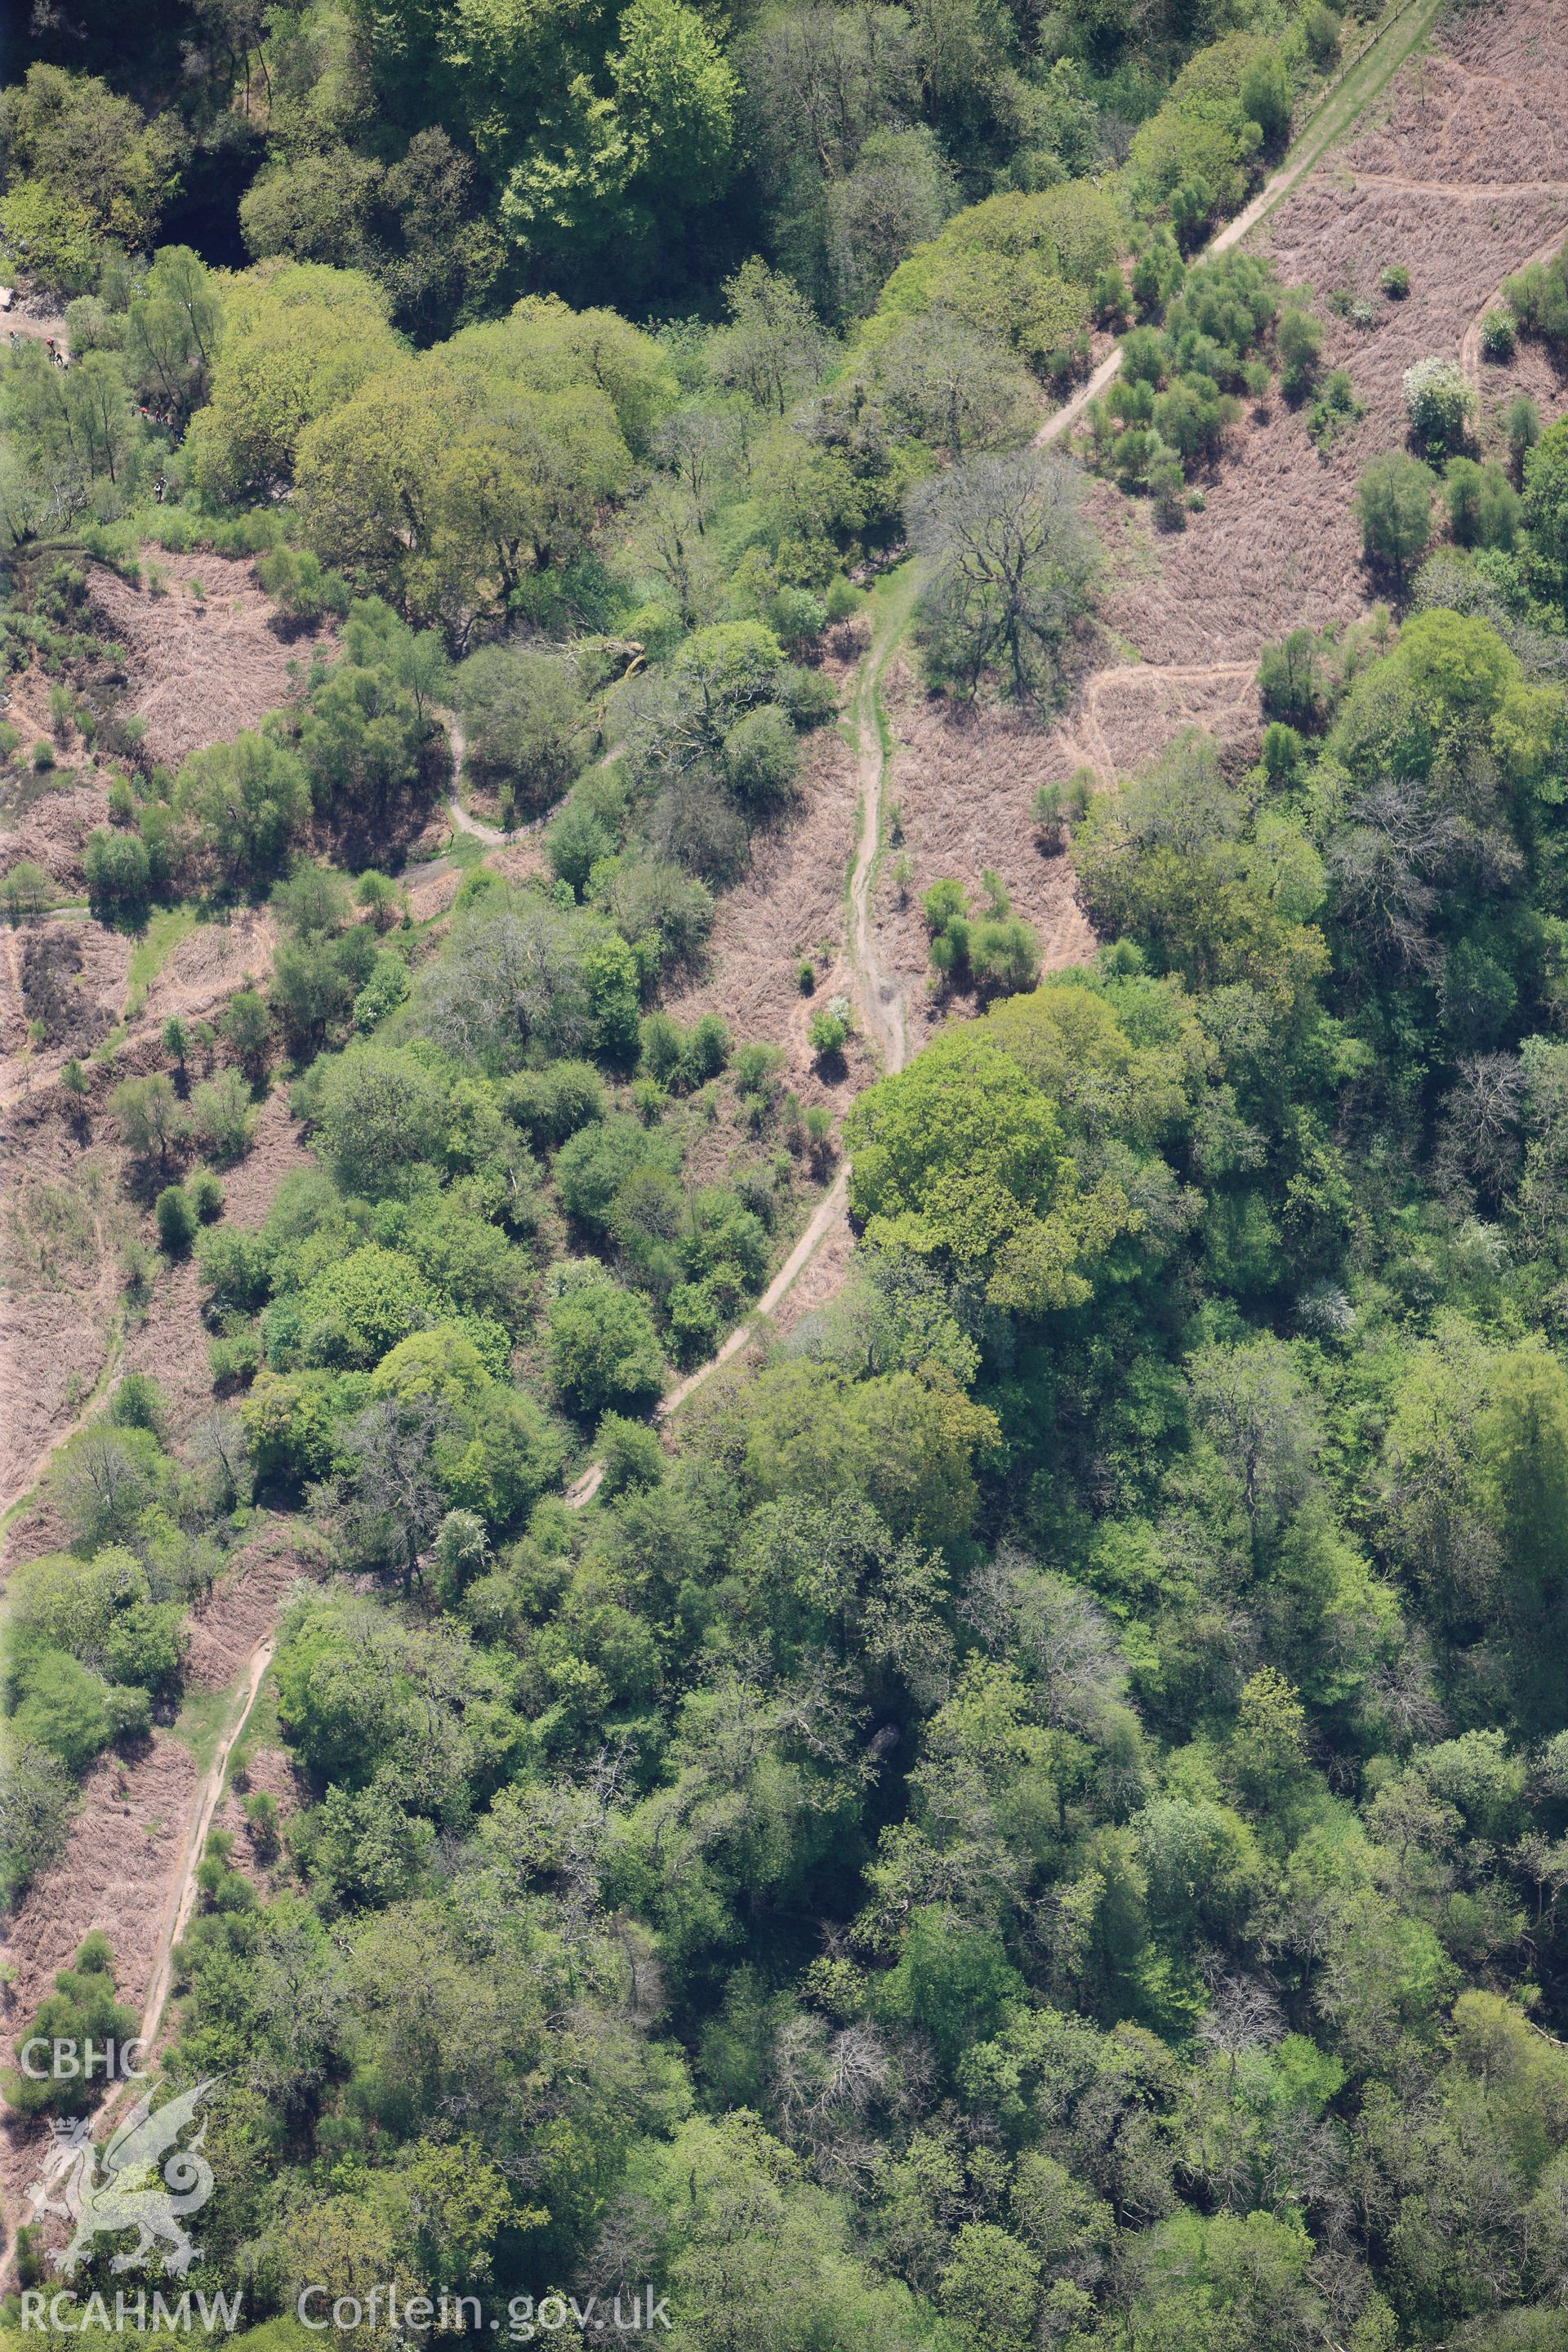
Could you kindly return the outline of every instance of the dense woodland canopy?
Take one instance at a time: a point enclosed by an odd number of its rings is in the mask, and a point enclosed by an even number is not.
[[[149,1378],[126,1376],[56,1457],[47,1500],[65,1547],[16,1570],[6,1596],[7,1892],[55,1864],[83,1771],[179,1705],[187,1608],[270,1513],[319,1571],[286,1608],[266,1708],[302,1801],[242,1790],[259,1879],[216,1836],[179,1960],[170,2082],[225,2078],[205,2142],[216,2179],[189,2284],[242,2288],[258,2352],[298,2352],[300,2288],[474,2294],[504,2342],[521,2298],[655,2291],[686,2350],[1556,2352],[1568,2339],[1568,422],[1515,414],[1509,462],[1479,462],[1463,379],[1430,360],[1405,382],[1411,441],[1367,467],[1359,521],[1386,607],[1264,653],[1265,736],[1238,756],[1187,730],[1134,776],[1042,795],[1041,842],[1069,843],[1098,953],[1043,982],[1029,926],[941,882],[922,907],[947,1025],[833,1123],[787,1088],[775,1046],[664,1009],[837,705],[821,645],[906,546],[922,567],[914,640],[932,690],[1048,708],[1078,656],[1103,566],[1081,469],[1027,443],[1100,335],[1123,335],[1121,377],[1086,418],[1086,462],[1178,530],[1248,400],[1281,399],[1326,442],[1355,399],[1322,370],[1312,299],[1246,255],[1198,260],[1359,27],[1324,4],[1016,8],[990,0],[736,10],[199,0],[137,16],[94,4],[35,14],[12,58],[0,245],[28,287],[68,304],[70,368],[19,341],[2,373],[9,668],[40,667],[115,773],[86,874],[101,922],[268,903],[279,941],[270,977],[117,1087],[103,1111],[167,1261],[195,1260],[212,1403],[189,1428]],[[160,551],[247,554],[302,646],[284,706],[168,770],[150,758],[90,597],[92,565],[160,587]],[[700,1366],[755,1298],[841,1150],[858,1243],[839,1295],[692,1397],[668,1447],[650,1419],[672,1370]],[[545,875],[516,885],[477,856],[441,919],[408,914],[402,862],[448,782],[457,726],[468,789],[544,826]],[[285,1089],[312,1150],[253,1229],[223,1213],[269,1089]],[[38,2015],[42,2032],[124,2035],[111,1938],[90,1937]],[[1563,340],[1563,265],[1514,281],[1508,331]],[[42,917],[49,877],[16,865],[1,885],[14,923]],[[82,2088],[11,2077],[22,2113],[80,2111]],[[809,1034],[830,1065],[855,1013],[826,1001]],[[156,1276],[137,1241],[121,1268],[132,1311]],[[76,2284],[113,2291],[106,2241]]]

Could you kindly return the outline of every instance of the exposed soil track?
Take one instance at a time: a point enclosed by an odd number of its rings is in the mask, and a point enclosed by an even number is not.
[[[1282,477],[1322,470],[1298,419],[1276,409],[1269,430],[1251,435],[1243,456],[1254,457],[1253,498],[1237,498],[1230,468],[1215,504],[1222,528],[1194,529],[1176,548],[1199,550],[1224,582],[1208,612],[1178,562],[1142,562],[1142,574],[1107,615],[1142,657],[1097,668],[1082,681],[1061,724],[1043,740],[1047,775],[1087,766],[1106,787],[1183,725],[1200,724],[1226,738],[1258,728],[1257,654],[1272,633],[1298,619],[1318,625],[1359,614],[1366,600],[1350,521],[1348,480],[1333,480],[1336,528],[1324,536],[1315,514],[1305,523],[1284,500],[1286,544],[1279,562],[1237,543],[1256,524],[1258,499],[1278,498]],[[877,900],[889,768],[879,690],[914,600],[914,566],[907,567],[896,597],[887,596],[848,699],[859,799],[859,832],[848,890],[846,960],[868,1035],[884,1067],[900,1067],[910,1045],[907,985],[920,967],[912,920],[889,934],[902,973],[884,968]],[[1208,255],[1230,251],[1305,191],[1323,189],[1343,168],[1327,161],[1425,41],[1438,13],[1438,0],[1404,0],[1340,72],[1281,165],[1247,207],[1210,241]],[[1510,245],[1506,270],[1519,268],[1518,242],[1498,209],[1568,202],[1568,184],[1550,177],[1474,184],[1406,174],[1369,156],[1352,184],[1374,205],[1391,199],[1491,201],[1493,226]],[[717,1358],[672,1391],[661,1410],[668,1414],[747,1342],[757,1320],[773,1315],[842,1223],[847,1182],[842,1175],[823,1201],[748,1325],[732,1334]],[[1055,884],[1056,924],[1043,928],[1046,969],[1087,953],[1093,941],[1064,876]],[[1121,368],[1117,349],[1035,436],[1039,448],[1065,440]],[[585,1501],[600,1482],[596,1465],[572,1489],[571,1501]],[[1492,78],[1509,103],[1517,101],[1521,85],[1500,75]],[[1431,105],[1425,89],[1405,104],[1419,118]],[[1395,167],[1400,158],[1380,126],[1383,159]],[[1457,58],[1453,68],[1468,84],[1482,78]],[[1024,807],[1016,806],[1012,842],[1024,831]],[[974,737],[963,747],[974,772]],[[1548,0],[1523,0],[1527,14]]]
[[[881,682],[912,610],[919,580],[912,563],[883,583],[875,602],[871,638],[857,671],[848,719],[854,733],[859,819],[854,860],[847,885],[848,924],[844,956],[827,982],[827,993],[842,980],[856,999],[866,1033],[874,1044],[884,1073],[901,1069],[909,1053],[906,1024],[900,994],[880,962],[873,906],[874,877],[883,845],[885,790],[889,764],[880,700]],[[772,1317],[828,1237],[843,1230],[847,1213],[848,1172],[841,1168],[746,1321],[735,1327],[711,1359],[683,1378],[664,1398],[656,1416],[664,1421],[752,1340],[757,1324]],[[603,1465],[594,1464],[570,1487],[565,1499],[574,1507],[588,1502],[603,1480]]]
[[[1476,313],[1462,340],[1459,355],[1460,368],[1472,391],[1479,395],[1482,390],[1482,363],[1481,342],[1482,330],[1487,315],[1501,307],[1507,279],[1529,268],[1553,260],[1564,242],[1564,232],[1560,226],[1551,237],[1522,261],[1513,265]]]
[[[186,1741],[174,1732],[156,1730],[133,1757],[106,1754],[89,1770],[66,1854],[25,1896],[11,1934],[19,1973],[7,2003],[7,2031],[18,2031],[91,1928],[107,1930],[114,1948],[118,1991],[136,2011],[149,2059],[156,2053],[165,2025],[175,1950],[195,1912],[197,1866],[225,1794],[228,1763],[249,1719],[273,1653],[279,1605],[305,1566],[286,1523],[275,1523],[236,1561],[213,1597],[193,1613],[186,1679],[190,1690],[223,1690],[227,1697],[209,1757],[199,1768]],[[10,2243],[47,2139],[47,2125],[9,2116],[0,2123],[0,2193]],[[91,2127],[99,2135],[129,2087],[120,2084],[101,2101]]]

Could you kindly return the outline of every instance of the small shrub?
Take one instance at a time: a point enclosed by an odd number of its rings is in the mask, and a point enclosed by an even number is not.
[[[222,1214],[225,1196],[222,1182],[214,1171],[203,1168],[193,1174],[186,1188],[189,1205],[199,1223],[209,1224],[216,1223]]]
[[[683,1087],[693,1089],[720,1074],[728,1066],[732,1051],[732,1039],[727,1025],[719,1015],[710,1013],[700,1016],[687,1034],[679,1066],[679,1080]]]
[[[1384,267],[1380,275],[1378,283],[1381,290],[1390,299],[1402,300],[1407,297],[1410,289],[1410,278],[1407,267],[1394,262]]]
[[[804,1132],[809,1154],[814,1167],[820,1171],[829,1163],[834,1152],[832,1115],[826,1105],[813,1103],[805,1109],[803,1123]]]
[[[378,955],[371,975],[354,997],[351,1017],[353,1028],[360,1034],[367,1033],[408,998],[410,985],[407,967],[395,951],[388,950]]]
[[[967,895],[960,882],[946,877],[933,884],[921,898],[921,912],[929,936],[935,938],[948,929],[955,920],[966,916],[968,909]]]
[[[1435,356],[1419,361],[1405,372],[1401,385],[1413,439],[1427,457],[1436,461],[1464,446],[1469,436],[1473,403],[1471,393],[1458,364],[1449,359]]]
[[[1262,743],[1261,764],[1266,780],[1274,789],[1288,789],[1299,782],[1304,764],[1305,747],[1301,737],[1293,726],[1275,719],[1266,726]]]
[[[399,923],[401,917],[399,895],[395,885],[384,874],[373,869],[362,875],[355,887],[355,901],[365,911],[373,929],[379,934],[384,934]]]
[[[1128,323],[1131,316],[1131,307],[1127,287],[1120,267],[1111,266],[1101,272],[1095,284],[1092,299],[1094,314],[1098,325],[1119,333]]]
[[[265,1068],[271,1027],[270,1016],[266,1001],[255,990],[241,990],[231,998],[219,1024],[222,1035],[243,1069],[254,1080],[258,1079]]]
[[[826,1007],[812,1014],[807,1024],[807,1036],[814,1055],[820,1063],[833,1063],[840,1058],[852,1029],[852,1017],[848,999],[840,996],[831,999]]]
[[[138,1238],[132,1237],[124,1244],[121,1256],[121,1265],[124,1295],[132,1310],[138,1312],[146,1306],[152,1296],[156,1266],[154,1254]]]
[[[170,1259],[183,1258],[188,1254],[196,1230],[196,1217],[185,1189],[175,1183],[163,1189],[157,1197],[154,1212],[161,1246]]]
[[[347,612],[351,598],[347,583],[338,573],[324,571],[318,558],[308,551],[279,547],[261,555],[256,566],[259,584],[289,618],[304,623],[314,622],[326,613],[341,615]]]
[[[1317,72],[1325,74],[1339,57],[1342,26],[1339,15],[1321,0],[1314,0],[1300,21],[1310,60]]]
[[[1084,816],[1097,782],[1091,771],[1081,768],[1067,782],[1040,785],[1034,797],[1033,814],[1036,835],[1042,849],[1053,854],[1061,850],[1070,836],[1070,827]]]
[[[14,927],[41,915],[55,902],[55,887],[52,879],[44,868],[32,860],[23,859],[12,866],[0,882],[0,897],[3,900],[7,919]]]
[[[1264,646],[1259,660],[1258,678],[1265,718],[1288,723],[1299,730],[1310,730],[1323,716],[1325,695],[1321,674],[1319,639],[1308,629],[1298,629],[1279,643]]]
[[[1334,439],[1365,415],[1365,404],[1359,400],[1349,374],[1342,368],[1331,371],[1306,413],[1307,433],[1321,455],[1325,457]]]
[[[1510,403],[1505,417],[1510,464],[1516,486],[1521,484],[1525,458],[1540,439],[1542,427],[1540,415],[1535,404],[1528,395],[1520,394]]]
[[[1279,324],[1277,340],[1280,368],[1281,388],[1287,400],[1297,404],[1315,385],[1320,363],[1323,336],[1322,324],[1305,309],[1294,307],[1286,310]]]
[[[104,909],[110,915],[138,908],[145,901],[151,884],[151,862],[145,844],[138,833],[111,831],[99,827],[89,836],[84,851],[84,870],[89,901],[96,915]]]
[[[40,773],[51,771],[56,764],[54,745],[46,739],[37,739],[32,747],[31,762],[33,769]]]
[[[595,1449],[603,1465],[602,1494],[608,1499],[629,1489],[652,1487],[662,1482],[668,1462],[656,1432],[645,1423],[614,1412],[604,1415],[596,1435]]]
[[[208,1347],[209,1370],[214,1388],[220,1391],[248,1387],[259,1369],[261,1356],[259,1340],[255,1329],[242,1322],[237,1328],[213,1339]]]
[[[245,1796],[243,1807],[253,1853],[258,1861],[267,1865],[276,1859],[280,1850],[277,1800],[266,1791],[256,1791]]]
[[[1514,543],[1521,523],[1521,503],[1500,466],[1493,461],[1483,466],[1468,458],[1458,457],[1450,462],[1443,485],[1450,533],[1458,545],[1510,549]]]
[[[810,590],[795,585],[780,589],[769,603],[765,616],[769,626],[794,658],[800,659],[816,642],[828,624],[829,614],[825,600]]]
[[[1489,362],[1504,362],[1512,357],[1516,347],[1517,332],[1516,324],[1510,313],[1501,310],[1492,310],[1484,315],[1480,327],[1479,338],[1482,355]]]
[[[1373,458],[1361,475],[1354,501],[1367,561],[1386,570],[1399,592],[1428,543],[1431,531],[1430,502],[1435,484],[1430,469],[1405,453],[1388,450]]]

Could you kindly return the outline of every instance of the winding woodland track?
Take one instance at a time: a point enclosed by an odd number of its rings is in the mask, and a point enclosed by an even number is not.
[[[848,920],[846,942],[854,992],[858,999],[866,1034],[878,1054],[884,1076],[901,1070],[909,1055],[905,1011],[895,983],[884,973],[878,959],[872,901],[880,853],[889,754],[879,689],[887,667],[912,616],[921,582],[920,565],[912,560],[880,583],[873,606],[872,639],[858,667],[848,712],[856,740],[859,830],[847,893]]]
[[[212,1759],[198,1786],[196,1803],[182,1850],[179,1870],[167,1904],[156,1949],[153,1972],[138,2025],[144,2060],[154,2053],[173,1985],[174,1951],[193,1916],[197,1885],[196,1870],[224,1793],[228,1761],[249,1719],[276,1646],[276,1632],[270,1630],[256,1645],[247,1660],[237,1714],[219,1738]],[[105,2095],[94,2116],[90,2130],[100,2136],[130,2086],[116,2083]]]
[[[472,815],[459,798],[460,781],[467,751],[467,736],[461,721],[455,711],[442,708],[434,712],[447,726],[450,747],[451,767],[450,785],[446,803],[447,812],[455,830],[491,845],[502,845],[513,842],[536,827],[526,824],[510,829],[493,825]]]
[[[898,989],[879,962],[872,900],[882,841],[889,758],[880,700],[880,682],[912,614],[919,584],[919,567],[911,561],[880,583],[874,600],[872,637],[858,669],[847,714],[854,732],[858,793],[858,830],[847,893],[846,976],[858,1006],[865,1034],[878,1054],[883,1075],[901,1070],[908,1057],[907,1026]],[[715,1354],[671,1389],[656,1410],[656,1420],[667,1420],[717,1371],[745,1348],[790,1291],[827,1236],[840,1229],[847,1214],[848,1174],[842,1167],[747,1318],[731,1332]],[[578,1508],[589,1501],[602,1484],[604,1465],[595,1462],[566,1491],[567,1505]]]
[[[907,1022],[896,984],[882,971],[877,957],[872,903],[879,858],[888,763],[879,695],[880,680],[911,616],[919,585],[919,567],[913,560],[879,584],[869,645],[858,670],[847,712],[855,739],[860,825],[848,884],[846,950],[850,985],[884,1075],[901,1069],[908,1056]],[[1283,163],[1242,213],[1215,234],[1200,257],[1211,257],[1237,245],[1349,130],[1428,31],[1442,0],[1404,0],[1331,83]],[[746,1322],[731,1332],[714,1357],[679,1382],[662,1402],[656,1417],[665,1420],[755,1336],[847,1213],[847,1171],[841,1171]],[[1098,716],[1099,694],[1113,679],[1176,688],[1203,684],[1250,682],[1256,663],[1157,667],[1138,664],[1115,666],[1096,673],[1085,683],[1083,710],[1092,766],[1104,785],[1114,785],[1117,772]],[[1087,383],[1040,427],[1032,446],[1045,448],[1066,435],[1121,370],[1120,345],[1098,365]],[[586,1503],[601,1485],[604,1465],[595,1463],[569,1489],[565,1499],[575,1507]]]
[[[1460,368],[1471,391],[1479,396],[1481,386],[1481,331],[1486,317],[1500,306],[1508,279],[1534,266],[1546,264],[1555,258],[1564,243],[1565,228],[1561,226],[1549,240],[1509,271],[1474,317],[1462,340],[1459,357]],[[1568,197],[1568,185],[1561,191]]]

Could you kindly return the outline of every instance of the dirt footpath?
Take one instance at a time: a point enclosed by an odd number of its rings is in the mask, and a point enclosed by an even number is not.
[[[1568,227],[1568,52],[1556,0],[1510,0],[1455,17],[1432,53],[1407,62],[1353,143],[1330,152],[1248,240],[1273,257],[1285,284],[1307,284],[1326,327],[1324,365],[1346,367],[1367,413],[1322,456],[1277,391],[1240,426],[1184,531],[1158,532],[1148,505],[1094,483],[1088,506],[1107,547],[1100,636],[1059,718],[1038,725],[1001,709],[965,714],[923,695],[908,665],[894,666],[886,699],[898,746],[889,793],[904,829],[880,862],[874,916],[886,965],[902,987],[914,1043],[957,1004],[930,1003],[917,895],[941,874],[977,890],[983,867],[1001,875],[1016,909],[1040,929],[1046,970],[1083,959],[1093,948],[1065,858],[1040,856],[1030,820],[1035,788],[1087,767],[1105,784],[1154,754],[1184,726],[1197,724],[1236,746],[1256,739],[1261,721],[1254,676],[1261,646],[1295,626],[1347,624],[1365,615],[1381,584],[1365,575],[1352,507],[1354,484],[1369,456],[1403,441],[1402,373],[1434,352],[1457,358],[1502,279]],[[827,915],[854,837],[846,779],[815,793],[804,820],[758,854],[751,877],[723,901],[713,936],[713,973],[682,1009],[720,1008],[745,1033],[795,1045],[791,971],[797,942]],[[1505,401],[1520,387],[1561,410],[1564,391],[1538,351],[1524,346],[1509,369],[1481,365],[1482,411],[1489,443]],[[1382,268],[1397,261],[1411,273],[1408,297],[1393,301],[1377,288]],[[911,869],[903,899],[894,874],[900,845]]]
[[[172,1730],[157,1729],[125,1757],[110,1750],[93,1764],[81,1783],[81,1801],[61,1860],[31,1886],[9,1925],[8,1945],[16,1975],[4,1995],[5,2062],[16,2063],[19,2040],[60,1969],[68,1968],[87,1935],[98,1928],[108,1935],[113,1950],[117,1999],[140,2016],[157,1965],[161,1938],[175,1895],[201,1781],[192,1748]],[[234,1685],[275,1622],[284,1596],[309,1571],[310,1557],[288,1521],[273,1521],[233,1560],[212,1597],[191,1612],[186,1680],[189,1690],[223,1690]],[[0,2193],[7,2244],[27,2212],[26,2194],[48,2142],[48,2124],[8,2115],[0,2120]]]
[[[1404,442],[1402,374],[1430,354],[1458,359],[1468,333],[1503,280],[1553,237],[1568,237],[1568,47],[1555,0],[1516,0],[1458,16],[1431,53],[1410,61],[1394,80],[1383,119],[1317,168],[1251,242],[1271,255],[1283,283],[1309,285],[1328,328],[1324,365],[1345,367],[1368,413],[1321,458],[1300,416],[1274,396],[1265,421],[1247,425],[1184,532],[1154,540],[1155,562],[1123,577],[1103,615],[1152,666],[1253,660],[1261,646],[1290,627],[1352,620],[1365,609],[1378,585],[1365,577],[1352,503],[1356,478],[1371,455]],[[1526,352],[1518,369],[1480,368],[1483,415],[1491,421],[1525,374],[1542,392],[1538,355]],[[1409,296],[1394,301],[1379,291],[1379,273],[1393,263],[1409,270]],[[1335,295],[1353,310],[1349,319],[1330,308]]]

